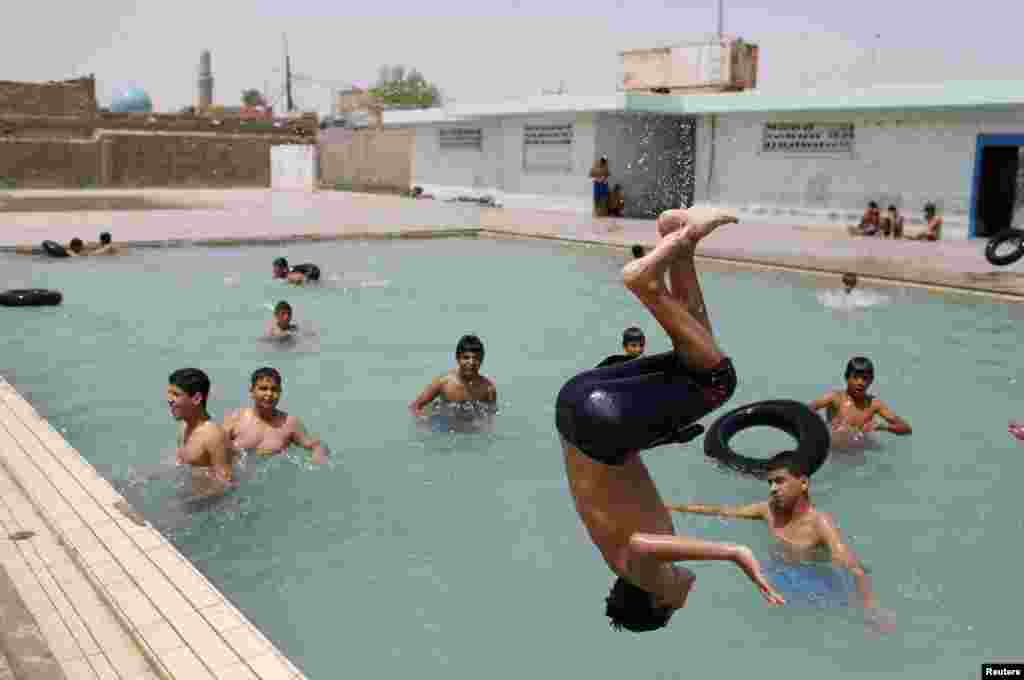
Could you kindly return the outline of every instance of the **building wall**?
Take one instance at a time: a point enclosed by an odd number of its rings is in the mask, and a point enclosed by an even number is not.
[[[639,218],[653,218],[664,210],[691,204],[693,196],[695,127],[697,122],[691,117],[617,113],[599,115],[597,119],[596,138],[596,156],[608,155],[611,174],[610,185],[622,184],[625,197],[624,216]]]
[[[387,189],[405,191],[412,187],[412,160],[415,132],[412,128],[351,129],[343,128],[329,128],[320,132],[318,143],[320,150],[321,182],[330,186],[340,184],[359,189]]]
[[[166,135],[122,135],[112,134],[102,139],[105,166],[102,180],[103,186],[122,187],[270,187],[270,141],[262,139],[228,139],[209,137]]]
[[[87,117],[96,115],[95,80],[91,77],[72,80],[41,83],[0,81],[0,114],[44,115],[49,116],[82,116]]]
[[[851,113],[735,114],[702,117],[698,126],[696,200],[728,205],[751,219],[797,223],[855,223],[870,199],[883,204],[896,203],[908,217],[918,222],[924,202],[935,201],[943,215],[949,236],[966,237],[968,226],[977,134],[986,133],[1024,134],[1024,112],[974,111],[958,112],[881,112],[874,114]],[[850,158],[782,157],[759,152],[763,123],[768,122],[847,122],[855,124],[855,150]]]
[[[478,120],[444,124],[428,124],[416,126],[412,165],[412,183],[442,199],[461,196],[493,196],[499,203],[511,207],[548,208],[558,210],[591,211],[591,184],[588,174],[595,157],[595,116],[587,112],[536,116],[489,117]],[[570,164],[562,171],[539,171],[527,169],[524,162],[524,126],[529,125],[556,125],[573,124],[573,135]],[[481,128],[482,140],[480,149],[440,149],[440,129],[454,127]]]
[[[78,188],[97,184],[100,170],[97,144],[92,141],[72,141],[57,139],[50,140],[11,138],[0,138],[0,179],[13,180],[16,187],[55,188]]]

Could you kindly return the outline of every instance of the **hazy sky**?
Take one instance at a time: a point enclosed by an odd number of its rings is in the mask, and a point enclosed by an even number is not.
[[[318,82],[296,82],[293,93],[300,107],[329,112],[331,88],[375,80],[379,65],[400,63],[415,67],[453,99],[484,102],[557,88],[562,80],[571,94],[613,93],[619,73],[618,50],[670,44],[716,30],[716,1],[663,3],[644,0],[541,1],[523,0],[492,4],[462,0],[329,2],[322,0],[137,0],[106,0],[94,3],[41,1],[18,4],[17,21],[6,22],[0,46],[1,79],[39,81],[96,73],[99,104],[107,106],[115,89],[134,82],[147,89],[157,110],[173,111],[195,102],[199,51],[211,49],[216,103],[237,106],[242,88],[268,86],[273,96],[281,92],[283,58],[282,31],[287,33],[293,71]],[[919,0],[771,0],[725,0],[725,31],[760,45],[760,90],[777,90],[974,79],[1024,79],[1024,59],[1018,47],[1024,26],[1024,3],[1005,0],[975,0],[947,5]]]

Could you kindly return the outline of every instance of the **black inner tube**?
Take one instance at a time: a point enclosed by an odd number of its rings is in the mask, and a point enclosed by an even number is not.
[[[43,250],[49,255],[53,257],[68,257],[70,256],[66,249],[57,242],[50,240],[44,240],[42,243]]]
[[[46,306],[59,305],[62,301],[62,296],[61,292],[55,290],[37,289],[15,289],[5,291],[0,294],[0,305],[5,306]]]
[[[785,431],[797,440],[796,453],[802,459],[809,474],[814,474],[826,460],[830,446],[830,434],[827,426],[821,418],[805,404],[791,400],[767,400],[742,406],[723,415],[713,423],[705,436],[705,454],[723,465],[740,473],[763,479],[768,473],[769,459],[758,459],[740,455],[730,447],[729,442],[740,431],[757,426],[767,426]]]
[[[292,269],[293,272],[299,272],[305,275],[308,280],[317,281],[320,279],[320,270],[317,265],[310,263],[304,263],[294,266]]]
[[[998,266],[1006,266],[1014,263],[1024,256],[1024,231],[1014,228],[1009,228],[1000,232],[990,239],[985,250],[985,256],[989,263]],[[1004,245],[1009,245],[1013,248],[1004,254],[1000,254],[1000,248]]]

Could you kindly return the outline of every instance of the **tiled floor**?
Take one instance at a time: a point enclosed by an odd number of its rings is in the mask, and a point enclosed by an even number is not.
[[[177,680],[214,680],[235,679],[290,680],[304,676],[158,532],[137,517],[124,514],[123,498],[5,381],[0,378],[0,524],[6,536],[19,531],[34,531],[33,537],[18,541],[0,540],[0,559],[66,675],[71,680],[169,678]]]

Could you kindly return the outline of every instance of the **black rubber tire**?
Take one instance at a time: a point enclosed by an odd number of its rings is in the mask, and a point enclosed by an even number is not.
[[[42,243],[43,250],[49,255],[53,257],[63,258],[70,257],[70,255],[65,248],[55,241],[49,240],[44,240]]]
[[[16,289],[4,291],[0,295],[0,305],[5,306],[48,306],[59,305],[62,301],[62,295],[60,291],[41,289]]]
[[[299,272],[305,275],[306,278],[311,281],[318,281],[321,275],[319,267],[317,265],[310,263],[304,263],[292,267],[292,272]]]
[[[714,422],[706,434],[704,444],[705,454],[719,463],[740,473],[763,479],[768,471],[769,459],[757,459],[739,455],[729,445],[729,441],[740,431],[757,426],[768,426],[783,430],[797,439],[796,452],[805,462],[809,474],[816,472],[826,460],[830,449],[830,436],[828,428],[822,418],[803,403],[791,400],[767,400],[742,406],[723,415]]]
[[[1017,262],[1024,254],[1024,230],[1013,228],[1008,228],[998,233],[990,239],[985,249],[985,256],[988,262],[997,266],[1006,266]],[[1012,242],[1016,242],[1016,248],[1009,255],[999,255],[997,252],[1001,245]]]

